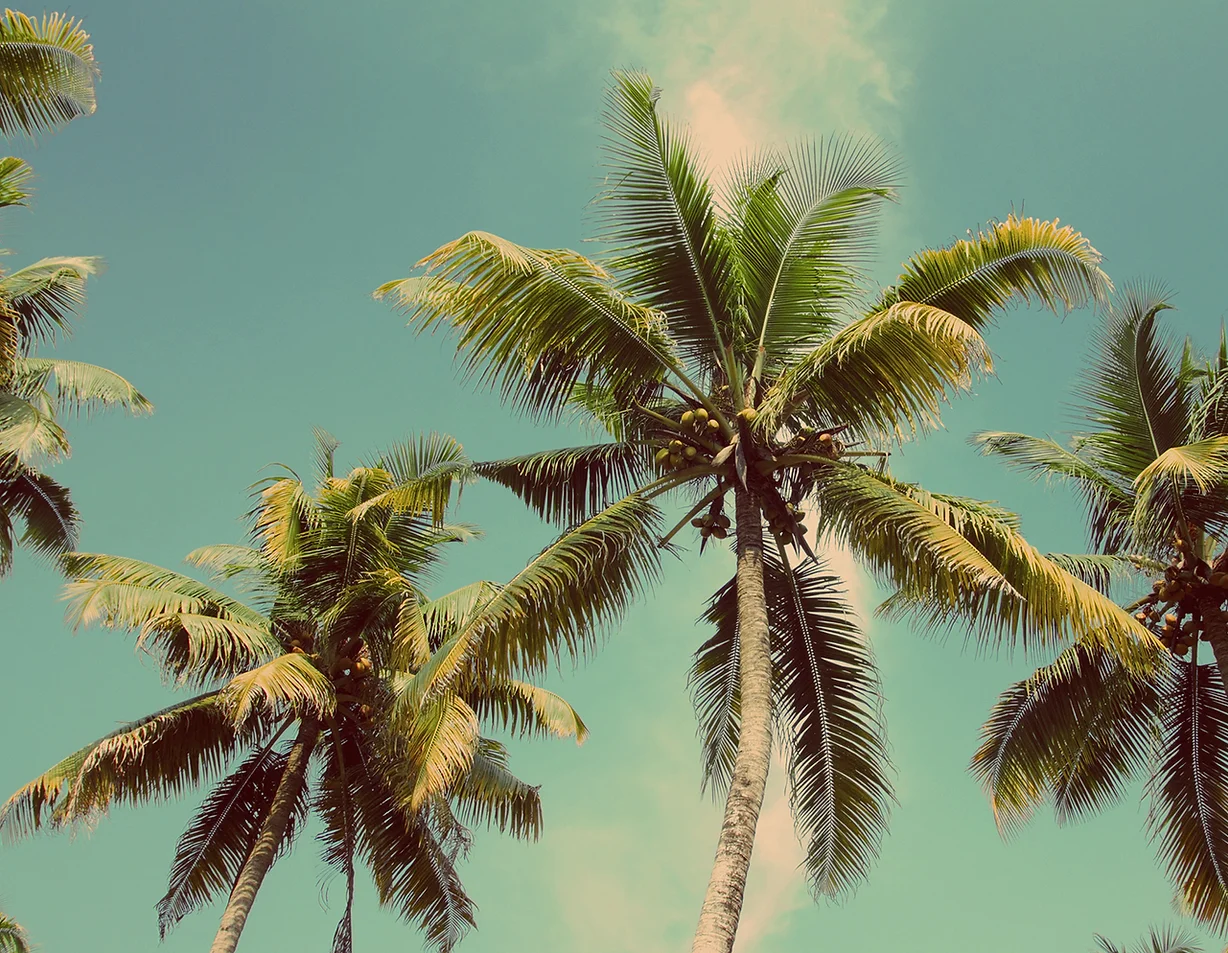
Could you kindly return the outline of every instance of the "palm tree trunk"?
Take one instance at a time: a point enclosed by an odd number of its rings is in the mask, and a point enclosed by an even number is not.
[[[764,583],[762,530],[759,504],[743,489],[736,490],[738,622],[740,649],[741,724],[736,755],[712,872],[693,944],[693,953],[730,953],[734,943],[757,826],[769,770],[771,750],[771,670],[770,637]]]
[[[234,953],[256,895],[273,861],[285,835],[295,805],[306,782],[309,758],[320,734],[319,722],[305,718],[301,723],[282,776],[252,850],[239,873],[211,948],[211,953]]]

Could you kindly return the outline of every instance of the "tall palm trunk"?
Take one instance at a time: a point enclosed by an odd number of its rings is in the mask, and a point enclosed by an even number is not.
[[[740,646],[741,721],[738,745],[713,867],[693,945],[693,953],[730,953],[734,943],[757,826],[768,777],[771,751],[771,670],[770,637],[764,583],[762,527],[759,504],[743,489],[736,490],[738,627]]]
[[[256,895],[268,870],[271,866],[284,837],[295,805],[306,782],[309,759],[320,733],[319,722],[305,718],[301,723],[268,813],[263,822],[252,850],[239,873],[211,948],[211,953],[234,953]]]

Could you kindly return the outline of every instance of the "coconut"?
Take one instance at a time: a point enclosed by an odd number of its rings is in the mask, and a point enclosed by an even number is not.
[[[684,426],[690,426],[693,424],[696,414],[692,411],[688,410],[681,415],[680,420],[680,424]]]
[[[709,416],[708,412],[705,408],[701,407],[694,410],[694,417],[696,421],[702,424],[709,420]]]
[[[669,455],[669,462],[672,466],[677,467],[681,465],[683,461],[683,458],[681,454],[676,452]]]
[[[697,456],[698,452],[697,448],[693,446],[687,446],[683,452],[684,456],[689,460],[693,460]]]
[[[757,412],[755,408],[751,407],[747,407],[738,412],[738,417],[746,423],[751,423],[757,418]]]
[[[714,418],[712,418],[707,421],[707,425],[710,430],[715,432],[720,430],[720,421]]]
[[[833,436],[829,433],[822,433],[819,437],[819,442],[826,447],[830,447],[833,442]]]

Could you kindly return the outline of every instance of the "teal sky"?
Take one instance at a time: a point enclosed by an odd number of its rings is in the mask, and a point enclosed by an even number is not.
[[[1204,2],[897,0],[758,0],[683,0],[450,4],[87,0],[70,11],[85,17],[104,71],[97,114],[34,146],[11,144],[39,173],[33,211],[12,211],[0,225],[15,265],[53,254],[100,254],[109,261],[78,334],[62,351],[125,373],[158,405],[154,418],[103,417],[73,426],[74,458],[59,468],[87,519],[81,547],[173,565],[199,544],[238,540],[247,487],[268,462],[306,463],[312,425],[335,432],[349,458],[421,429],[450,431],[479,459],[569,443],[576,435],[536,428],[457,382],[446,341],[414,337],[369,291],[461,231],[480,227],[526,244],[578,247],[590,232],[603,84],[610,66],[642,65],[665,87],[665,108],[688,118],[718,160],[752,142],[851,129],[883,135],[905,158],[907,184],[885,221],[877,277],[886,282],[909,252],[1016,209],[1073,223],[1103,252],[1113,278],[1158,277],[1180,292],[1170,324],[1211,344],[1228,301],[1222,293],[1227,137],[1221,118],[1228,7]],[[1126,941],[1175,915],[1144,830],[1147,809],[1136,790],[1113,812],[1064,830],[1045,816],[1005,844],[966,765],[989,704],[1027,660],[980,659],[948,640],[870,621],[883,676],[900,800],[878,865],[864,889],[837,906],[809,902],[776,777],[764,815],[739,953],[827,950],[1029,953],[1090,950],[1094,931]],[[657,594],[636,608],[592,665],[556,680],[593,729],[585,746],[542,742],[516,748],[520,775],[543,785],[547,833],[536,845],[480,836],[465,873],[481,914],[466,953],[661,953],[688,949],[720,819],[699,792],[699,751],[684,680],[703,598],[732,570],[725,553],[671,565]],[[166,702],[169,690],[120,633],[66,631],[53,570],[22,558],[0,589],[6,662],[0,725],[0,788],[9,791],[83,743]],[[159,949],[153,908],[196,794],[178,803],[116,811],[92,832],[33,840],[0,852],[0,896],[46,953],[138,953]],[[977,428],[1057,432],[1072,425],[1066,399],[1094,318],[1013,312],[992,335],[999,374],[950,410],[946,431],[906,450],[894,467],[932,488],[1002,500],[1022,513],[1029,536],[1046,550],[1081,548],[1079,513],[1061,489],[1033,485],[974,455],[964,441]],[[341,882],[322,906],[318,852],[307,837],[270,874],[245,934],[242,950],[327,949],[340,910]],[[458,552],[443,582],[511,576],[549,535],[501,490],[479,486],[465,493],[459,516],[483,525],[488,536]],[[420,948],[416,933],[376,907],[369,883],[361,881],[355,937],[360,951]],[[161,947],[171,953],[205,948],[221,909],[213,907],[184,922]],[[853,588],[866,611],[882,594],[857,576]]]

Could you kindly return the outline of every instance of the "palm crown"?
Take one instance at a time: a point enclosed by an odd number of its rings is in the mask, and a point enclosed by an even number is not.
[[[1169,306],[1162,289],[1140,285],[1126,293],[1109,314],[1081,394],[1092,430],[1075,436],[1067,448],[1051,440],[1000,432],[979,434],[980,446],[1029,472],[1072,481],[1086,507],[1091,539],[1099,553],[1075,559],[1106,592],[1114,579],[1160,576],[1131,608],[1156,637],[1131,665],[1101,645],[1080,643],[1002,695],[983,731],[984,740],[973,762],[1004,829],[1014,829],[1043,799],[1052,798],[1059,820],[1080,817],[1117,801],[1130,779],[1145,776],[1152,805],[1148,823],[1184,909],[1216,928],[1228,927],[1228,704],[1223,678],[1228,656],[1224,603],[1228,596],[1228,346],[1223,337],[1213,361],[1199,358],[1189,343],[1180,351],[1160,333],[1156,318]],[[1209,646],[1216,665],[1199,664],[1199,645]]]
[[[933,494],[890,478],[884,467],[886,446],[936,424],[943,401],[991,365],[981,332],[1000,308],[1017,299],[1068,308],[1103,297],[1109,285],[1087,240],[1066,226],[1013,216],[947,248],[926,250],[909,261],[896,284],[870,297],[861,269],[871,252],[876,210],[893,194],[896,165],[873,143],[841,139],[752,156],[732,170],[729,187],[717,195],[685,133],[657,113],[658,91],[643,74],[616,73],[607,111],[609,169],[601,236],[611,249],[601,263],[568,251],[524,248],[487,233],[471,232],[421,260],[422,274],[381,286],[420,329],[447,323],[457,330],[464,366],[519,407],[546,418],[577,408],[606,430],[612,441],[477,465],[477,472],[512,489],[542,516],[566,524],[634,503],[653,513],[664,494],[684,495],[686,514],[658,540],[668,546],[691,521],[704,542],[736,532],[739,578],[715,597],[708,612],[719,633],[699,651],[694,681],[707,752],[706,777],[727,794],[726,823],[695,949],[730,948],[776,719],[788,760],[794,809],[814,889],[832,894],[862,878],[880,836],[889,794],[869,651],[853,631],[839,585],[812,559],[800,504],[814,504],[819,532],[836,536],[901,592],[897,607],[919,607],[932,620],[974,619],[986,637],[1094,637],[1121,647],[1146,636],[1140,627],[1099,592],[1025,544],[1013,516],[981,503]],[[803,568],[789,565],[790,546],[811,557]]]
[[[22,13],[6,9],[0,20],[0,135],[10,136],[18,132],[32,134],[95,112],[94,85],[98,72],[89,36],[75,19],[54,13],[37,20]]]
[[[371,465],[337,478],[332,471],[333,441],[320,435],[318,481],[311,488],[292,475],[274,479],[262,488],[250,520],[255,546],[211,546],[192,553],[188,562],[243,584],[252,596],[245,604],[191,577],[127,558],[88,554],[66,556],[70,621],[132,629],[175,683],[204,691],[108,734],[64,759],[13,795],[0,813],[0,829],[12,837],[89,818],[113,804],[164,799],[220,776],[178,843],[167,893],[157,904],[161,931],[226,890],[231,896],[214,949],[233,949],[263,872],[287,849],[311,812],[320,819],[324,861],[347,878],[347,901],[333,949],[349,950],[355,864],[362,859],[372,873],[380,901],[419,925],[441,950],[450,949],[473,921],[473,907],[456,872],[474,824],[492,825],[517,837],[536,837],[542,821],[538,791],[509,772],[506,749],[482,727],[584,738],[585,724],[563,699],[516,676],[534,664],[503,664],[504,652],[471,652],[442,666],[461,634],[479,632],[513,656],[524,646],[520,635],[536,621],[566,627],[558,589],[542,579],[556,549],[551,547],[506,586],[482,581],[433,599],[423,589],[446,544],[472,537],[474,529],[441,522],[452,484],[466,476],[469,463],[454,440],[436,435],[394,448]],[[583,621],[569,629],[576,639],[591,634]]]

